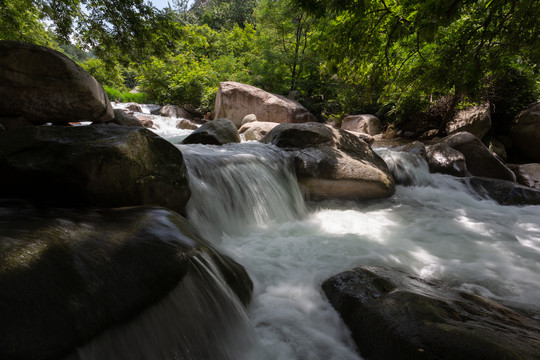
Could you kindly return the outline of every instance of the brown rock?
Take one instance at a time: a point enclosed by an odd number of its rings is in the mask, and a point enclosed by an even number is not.
[[[373,136],[382,133],[382,129],[380,121],[376,116],[367,114],[363,114],[361,115],[353,115],[345,117],[341,125],[341,129],[360,133],[364,133]]]
[[[242,125],[242,121],[245,116],[249,114],[254,114],[258,121],[265,122],[288,123],[293,123],[312,122],[317,121],[316,117],[297,102],[280,95],[272,94],[250,85],[234,82],[222,82],[219,86],[218,92],[216,96],[215,108],[216,118],[226,118],[232,120],[238,129]]]
[[[238,143],[241,141],[236,127],[229,119],[216,119],[202,125],[185,138],[182,143],[185,144],[197,144],[220,145],[231,143]]]
[[[35,124],[54,123],[63,123],[82,121],[109,122],[114,118],[113,110],[103,87],[80,67],[66,56],[54,50],[35,45],[10,41],[0,41],[0,117],[16,118],[21,117]]]
[[[249,122],[244,124],[237,132],[242,135],[245,140],[252,140],[257,141],[261,140],[264,136],[279,124],[272,122],[263,122],[255,121],[253,122]]]
[[[140,120],[136,117],[132,115],[125,112],[124,110],[120,109],[114,109],[113,111],[115,116],[113,121],[112,122],[118,125],[143,127],[143,125]]]
[[[532,163],[526,164],[518,165],[515,170],[516,175],[518,183],[526,186],[540,190],[540,163]]]
[[[178,121],[176,125],[176,128],[181,129],[190,130],[194,130],[198,129],[198,126],[190,121],[186,119],[181,119],[183,120]]]
[[[483,105],[473,106],[473,107],[459,111],[456,115],[446,126],[446,133],[450,135],[459,132],[468,132],[480,139],[491,129],[491,113],[489,104],[485,104]]]

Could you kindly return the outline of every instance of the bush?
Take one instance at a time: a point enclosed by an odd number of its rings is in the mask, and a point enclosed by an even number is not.
[[[127,102],[133,102],[141,104],[148,103],[148,96],[144,93],[131,93],[128,91],[121,91],[117,89],[110,87],[106,85],[103,85],[104,88],[110,101]]]

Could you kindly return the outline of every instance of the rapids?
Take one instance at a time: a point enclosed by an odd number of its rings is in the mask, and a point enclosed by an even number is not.
[[[475,293],[523,310],[540,320],[540,206],[500,206],[495,201],[480,198],[452,176],[429,173],[423,160],[410,154],[399,153],[388,149],[377,149],[378,153],[386,160],[395,176],[402,177],[409,186],[398,185],[392,198],[366,202],[338,201],[304,203],[291,166],[282,151],[269,145],[247,142],[228,146],[180,145],[189,171],[192,198],[188,204],[188,218],[204,237],[245,266],[255,285],[253,300],[247,311],[253,331],[259,344],[253,352],[245,352],[245,359],[360,359],[348,331],[321,291],[320,284],[331,275],[362,265],[390,266],[418,276],[446,281],[455,287]],[[171,137],[162,128],[161,135]]]

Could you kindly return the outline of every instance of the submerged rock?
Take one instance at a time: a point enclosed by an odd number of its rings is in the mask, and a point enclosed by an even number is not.
[[[78,65],[62,53],[41,46],[11,41],[0,41],[0,124],[3,118],[18,118],[35,124],[89,121],[107,122],[113,120],[114,116],[112,107],[102,86]]]
[[[305,124],[282,124],[277,126],[264,137],[261,142],[275,145],[286,150],[294,161],[297,177],[300,184],[304,189],[308,198],[315,199],[337,198],[358,200],[388,197],[394,193],[395,189],[394,181],[386,164],[383,159],[373,152],[368,144],[349,132],[318,123],[307,123]]]
[[[9,209],[0,207],[0,251],[0,355],[1,359],[55,359],[63,357],[105,330],[127,322],[178,287],[190,273],[202,271],[196,264],[209,258],[244,305],[250,302],[252,283],[243,267],[227,257],[220,255],[205,241],[197,235],[187,220],[170,210],[154,207],[145,207],[103,210],[31,209]],[[179,320],[175,329],[187,339],[191,339],[190,324]],[[205,288],[209,298],[215,289]],[[155,349],[164,352],[171,349]],[[183,294],[187,299],[192,294]],[[214,276],[209,273],[206,278]]]
[[[448,136],[442,139],[441,142],[460,152],[464,155],[468,172],[475,176],[485,177],[506,180],[516,182],[516,175],[496,157],[485,146],[477,137],[467,132],[460,132]]]
[[[455,290],[441,282],[424,280],[393,269],[370,267],[365,266],[338,274],[325,281],[322,287],[328,298],[349,327],[363,357],[376,360],[399,359],[482,359],[486,360],[507,359],[537,359],[540,352],[540,324],[490,300],[468,293]]]
[[[229,81],[227,82],[221,82],[216,96],[215,107],[216,118],[226,118],[232,120],[238,129],[240,128],[245,115],[254,114],[258,121],[265,122],[290,123],[312,122],[317,121],[316,117],[312,114],[299,103],[293,100],[283,96],[270,93],[253,86],[236,82]]]
[[[98,125],[94,126],[60,127],[30,127],[10,130],[0,133],[0,197],[19,197],[59,206],[83,204],[104,207],[114,207],[153,204],[164,206],[183,214],[190,195],[187,173],[181,152],[172,144],[147,129],[135,127]]]
[[[217,145],[221,145],[229,143],[238,143],[241,141],[236,127],[229,119],[216,119],[202,125],[185,138],[182,143],[185,144],[196,144]]]

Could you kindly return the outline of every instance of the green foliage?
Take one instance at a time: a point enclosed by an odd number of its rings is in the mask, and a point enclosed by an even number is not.
[[[26,42],[56,48],[54,38],[51,33],[47,30],[45,25],[42,21],[43,15],[39,7],[35,6],[33,0],[0,0],[0,40],[10,40]]]
[[[258,0],[210,0],[203,6],[198,7],[193,10],[202,25],[208,25],[211,29],[219,30],[223,28],[230,29],[236,25],[243,28],[249,24],[253,24],[254,20],[253,15],[254,7],[255,9]]]
[[[104,85],[123,90],[128,90],[124,84],[124,78],[122,74],[122,67],[118,64],[108,64],[101,60],[97,58],[91,58],[80,64],[84,70],[94,77],[97,81]]]
[[[144,93],[132,93],[128,91],[122,91],[106,85],[102,85],[110,101],[127,102],[133,102],[143,104],[148,102],[148,96]]]

